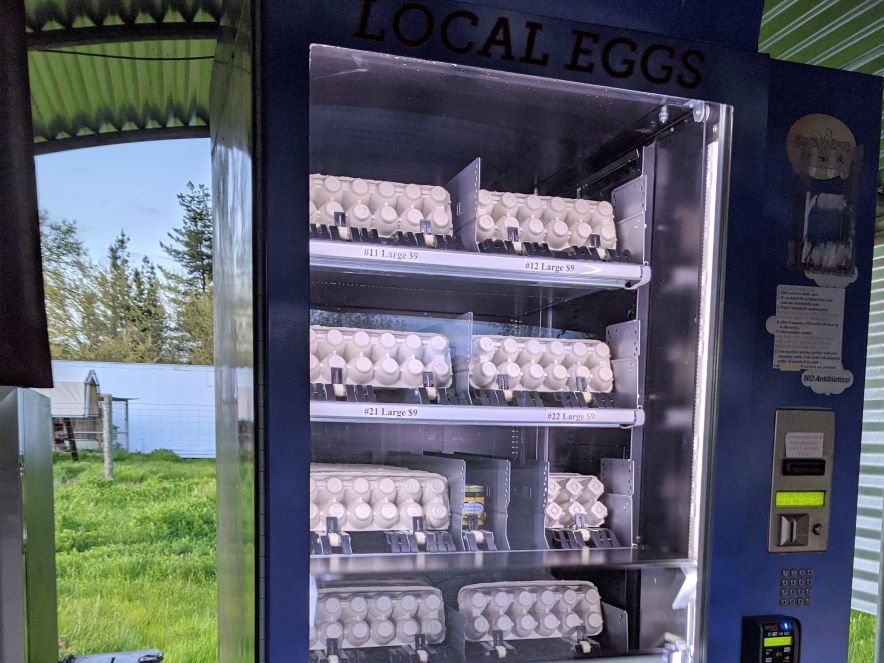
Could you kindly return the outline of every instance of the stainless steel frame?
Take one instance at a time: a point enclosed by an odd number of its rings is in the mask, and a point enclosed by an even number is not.
[[[49,399],[30,390],[0,386],[0,661],[46,663],[58,660],[57,631],[52,460],[52,430]]]

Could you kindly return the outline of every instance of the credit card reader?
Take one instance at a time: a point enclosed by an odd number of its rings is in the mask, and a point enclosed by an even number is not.
[[[783,615],[767,615],[765,616],[752,616],[743,618],[741,663],[800,663],[800,622],[795,618]]]

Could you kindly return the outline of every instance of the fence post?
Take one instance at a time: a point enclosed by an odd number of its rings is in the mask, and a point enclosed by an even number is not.
[[[112,412],[112,398],[111,394],[103,394],[102,427],[104,467],[104,478],[109,481],[113,479],[113,435]]]

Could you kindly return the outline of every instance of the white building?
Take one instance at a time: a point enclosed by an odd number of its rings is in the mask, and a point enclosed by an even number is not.
[[[130,453],[147,453],[159,449],[170,450],[183,457],[195,458],[200,457],[215,458],[215,417],[214,366],[199,366],[81,361],[52,361],[53,378],[56,383],[83,383],[90,371],[94,371],[102,394],[110,393],[113,397],[129,399],[128,444]],[[114,425],[121,425],[122,404],[114,413]],[[53,413],[58,404],[53,403]]]

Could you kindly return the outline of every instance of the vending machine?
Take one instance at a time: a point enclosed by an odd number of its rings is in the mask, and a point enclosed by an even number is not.
[[[618,659],[633,661],[831,663],[845,659],[871,257],[880,80],[778,63],[739,44],[708,43],[681,24],[664,37],[633,29],[655,24],[605,3],[477,3],[317,0],[264,4],[238,14],[219,52],[214,133],[218,350],[221,660],[345,662]]]

